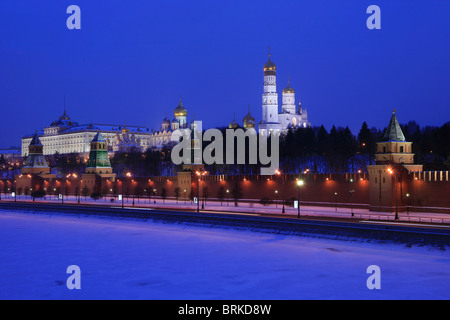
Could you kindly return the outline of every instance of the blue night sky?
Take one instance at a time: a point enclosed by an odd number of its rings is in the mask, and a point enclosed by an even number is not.
[[[180,96],[188,112],[188,119],[203,120],[205,128],[228,125],[235,113],[239,123],[247,112],[248,103],[257,123],[261,120],[263,80],[262,66],[267,61],[268,47],[272,47],[272,59],[277,65],[277,87],[281,104],[281,92],[290,76],[291,84],[307,112],[313,126],[348,126],[356,135],[365,120],[370,127],[385,128],[395,107],[401,124],[414,119],[421,125],[441,125],[450,119],[450,18],[450,1],[437,0],[423,1],[342,0],[276,1],[195,0],[185,1],[100,1],[84,0],[33,1],[1,0],[0,5],[0,104],[2,108],[0,146],[20,145],[20,137],[48,125],[62,114],[65,94],[68,116],[80,123],[118,124],[139,125],[158,130],[166,113],[171,120]],[[73,3],[81,8],[81,30],[69,30],[66,26],[66,8]],[[368,30],[366,8],[373,3],[381,7],[381,30]]]

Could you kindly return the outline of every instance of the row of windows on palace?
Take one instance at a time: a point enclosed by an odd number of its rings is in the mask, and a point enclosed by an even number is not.
[[[56,152],[61,153],[85,153],[90,151],[90,143],[96,133],[80,133],[82,134],[70,135],[63,135],[47,137],[44,136],[40,138],[41,142],[44,146],[43,150],[45,155],[53,154]],[[168,143],[170,140],[170,135],[162,135],[157,137],[146,135],[136,134],[136,139],[140,140],[138,144],[140,148],[144,151],[149,148],[159,146]],[[115,141],[116,133],[102,133],[108,142],[108,147],[109,151],[113,151],[112,149]],[[22,139],[22,156],[28,155],[28,146],[32,138]]]

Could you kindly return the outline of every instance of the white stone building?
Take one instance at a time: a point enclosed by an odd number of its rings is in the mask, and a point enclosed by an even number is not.
[[[307,127],[312,126],[308,120],[306,109],[303,109],[300,102],[297,109],[295,103],[295,90],[290,87],[289,80],[287,86],[282,93],[282,102],[281,113],[278,106],[278,95],[276,85],[276,65],[271,60],[271,55],[269,51],[269,58],[268,62],[264,64],[263,68],[264,74],[264,87],[262,97],[262,119],[258,126],[259,133],[266,136],[272,132],[279,134],[285,132],[290,128]]]
[[[63,154],[73,153],[82,154],[86,154],[90,152],[90,143],[99,131],[107,142],[109,152],[128,152],[132,150],[144,151],[150,148],[161,148],[170,143],[172,132],[178,129],[187,128],[187,110],[184,108],[180,98],[180,102],[174,112],[175,118],[171,121],[166,117],[162,122],[161,128],[157,130],[152,130],[148,128],[137,126],[118,125],[88,124],[80,125],[76,122],[71,120],[64,109],[64,114],[41,131],[38,136],[43,146],[43,155],[52,155],[56,153]],[[22,156],[27,156],[29,146],[34,134],[22,137]]]

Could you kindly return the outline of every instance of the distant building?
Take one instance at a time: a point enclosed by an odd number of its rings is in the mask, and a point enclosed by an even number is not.
[[[120,125],[90,124],[80,124],[69,117],[65,110],[62,116],[43,129],[38,136],[43,146],[43,154],[46,155],[75,153],[80,154],[89,154],[91,142],[98,132],[100,131],[107,144],[107,148],[108,152],[128,152],[134,150],[142,152],[150,148],[161,148],[171,142],[172,132],[178,129],[188,128],[187,119],[187,110],[184,108],[180,99],[178,106],[174,110],[174,118],[171,122],[167,117],[163,119],[161,128],[157,130],[152,130],[148,128],[138,126]],[[34,135],[26,135],[22,139],[21,156],[28,156],[28,147],[32,140]]]
[[[277,133],[281,133],[285,132],[291,128],[310,127],[311,123],[308,121],[307,110],[299,103],[297,109],[295,103],[295,90],[290,87],[289,80],[287,86],[282,93],[282,102],[281,111],[279,110],[278,103],[278,96],[276,84],[276,65],[271,60],[271,55],[269,51],[269,60],[263,65],[264,77],[264,88],[262,96],[262,119],[258,126],[259,133],[267,136],[272,132]]]
[[[0,157],[2,157],[7,161],[11,161],[18,160],[22,159],[22,153],[20,148],[12,147],[10,148],[4,149],[0,149]]]

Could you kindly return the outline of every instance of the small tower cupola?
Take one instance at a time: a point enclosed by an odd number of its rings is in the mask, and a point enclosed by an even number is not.
[[[248,111],[247,115],[243,118],[243,124],[244,128],[248,129],[249,128],[255,128],[255,118],[253,117],[252,116],[250,112],[250,104],[248,107]]]
[[[50,168],[43,154],[43,146],[38,136],[37,131],[33,137],[30,143],[29,148],[29,153],[26,160],[23,168],[22,169],[22,174],[33,174],[50,173]]]
[[[230,122],[229,127],[230,129],[234,129],[239,128],[239,124],[235,121],[235,116],[234,114],[233,120],[234,121]]]
[[[111,173],[112,171],[107,149],[107,142],[99,131],[93,139],[90,144],[90,149],[89,158],[86,167],[86,173],[96,173],[101,172],[98,170],[102,168],[101,173]]]
[[[398,164],[410,164],[414,163],[414,155],[412,152],[412,142],[407,142],[401,128],[396,116],[396,110],[394,110],[381,142],[377,142],[377,151],[375,156],[377,164],[387,163]]]

